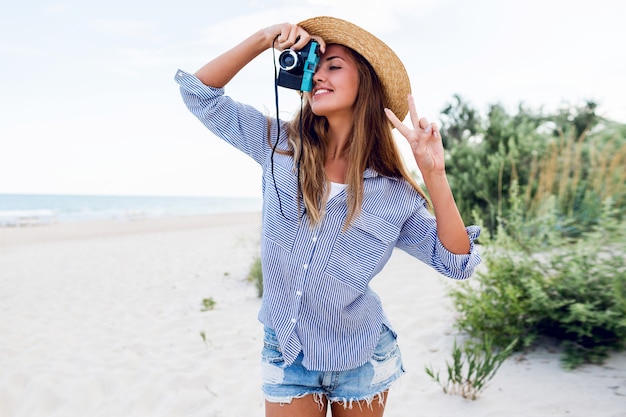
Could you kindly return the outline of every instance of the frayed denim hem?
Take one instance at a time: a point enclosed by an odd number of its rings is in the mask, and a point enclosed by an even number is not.
[[[315,403],[319,406],[320,411],[322,411],[325,405],[326,394],[319,392],[308,392],[292,396],[285,396],[281,397],[271,396],[265,395],[265,400],[271,403],[277,403],[282,406],[290,404],[295,399],[303,398],[309,395],[312,395]]]
[[[378,405],[384,408],[385,404],[385,394],[389,389],[365,398],[344,398],[336,397],[328,398],[329,404],[337,403],[343,405],[344,409],[353,409],[355,404],[359,407],[359,409],[363,410],[363,401],[365,404],[365,406],[371,410],[373,410],[373,405],[377,397],[378,399]]]
[[[312,394],[314,402],[318,405],[320,411],[323,410],[327,399],[329,405],[336,403],[342,405],[346,409],[353,409],[356,405],[362,410],[364,405],[371,410],[373,410],[373,405],[378,399],[378,405],[384,408],[385,402],[385,394],[388,390],[384,391],[365,398],[344,398],[336,397],[328,398],[326,394],[316,392],[312,393],[306,393],[294,396],[274,397],[265,396],[266,400],[271,403],[277,403],[282,406],[291,404],[291,402],[295,399],[303,398]]]

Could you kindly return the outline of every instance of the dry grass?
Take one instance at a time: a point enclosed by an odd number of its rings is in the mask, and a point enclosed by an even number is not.
[[[588,136],[585,132],[578,137],[561,132],[557,139],[551,144],[551,150],[541,157],[534,158],[531,164],[528,185],[525,190],[524,201],[530,214],[539,214],[549,199],[555,198],[562,214],[573,216],[581,196],[594,196],[598,203],[612,197],[614,207],[622,207],[626,193],[626,143],[616,138],[606,141]]]

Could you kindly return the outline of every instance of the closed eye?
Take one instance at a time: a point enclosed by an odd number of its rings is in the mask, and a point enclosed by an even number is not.
[[[338,56],[331,56],[326,59],[325,60],[328,65],[328,69],[330,70],[334,70],[341,69],[342,67],[337,65],[333,65],[333,64],[339,62],[340,64],[343,59],[342,57]]]

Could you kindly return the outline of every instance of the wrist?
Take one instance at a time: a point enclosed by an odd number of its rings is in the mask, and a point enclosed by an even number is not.
[[[448,200],[451,194],[450,186],[445,171],[438,171],[434,172],[422,173],[422,177],[427,190],[431,198],[433,205],[438,201]]]
[[[274,41],[280,34],[280,27],[275,26],[271,26],[260,30],[257,34],[259,35],[259,39],[265,49],[268,49],[274,47]]]
[[[441,171],[422,172],[422,176],[424,180],[424,182],[428,184],[429,182],[438,183],[444,182],[447,183],[447,176],[445,170],[441,170]]]

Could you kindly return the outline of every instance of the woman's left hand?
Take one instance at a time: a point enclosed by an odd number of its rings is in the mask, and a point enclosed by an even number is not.
[[[412,129],[401,122],[391,110],[385,108],[385,113],[395,128],[407,139],[419,169],[423,176],[430,173],[445,172],[444,151],[441,135],[438,127],[436,123],[429,123],[426,118],[419,118],[417,113],[412,95],[409,95],[408,100],[410,117],[414,129]]]

